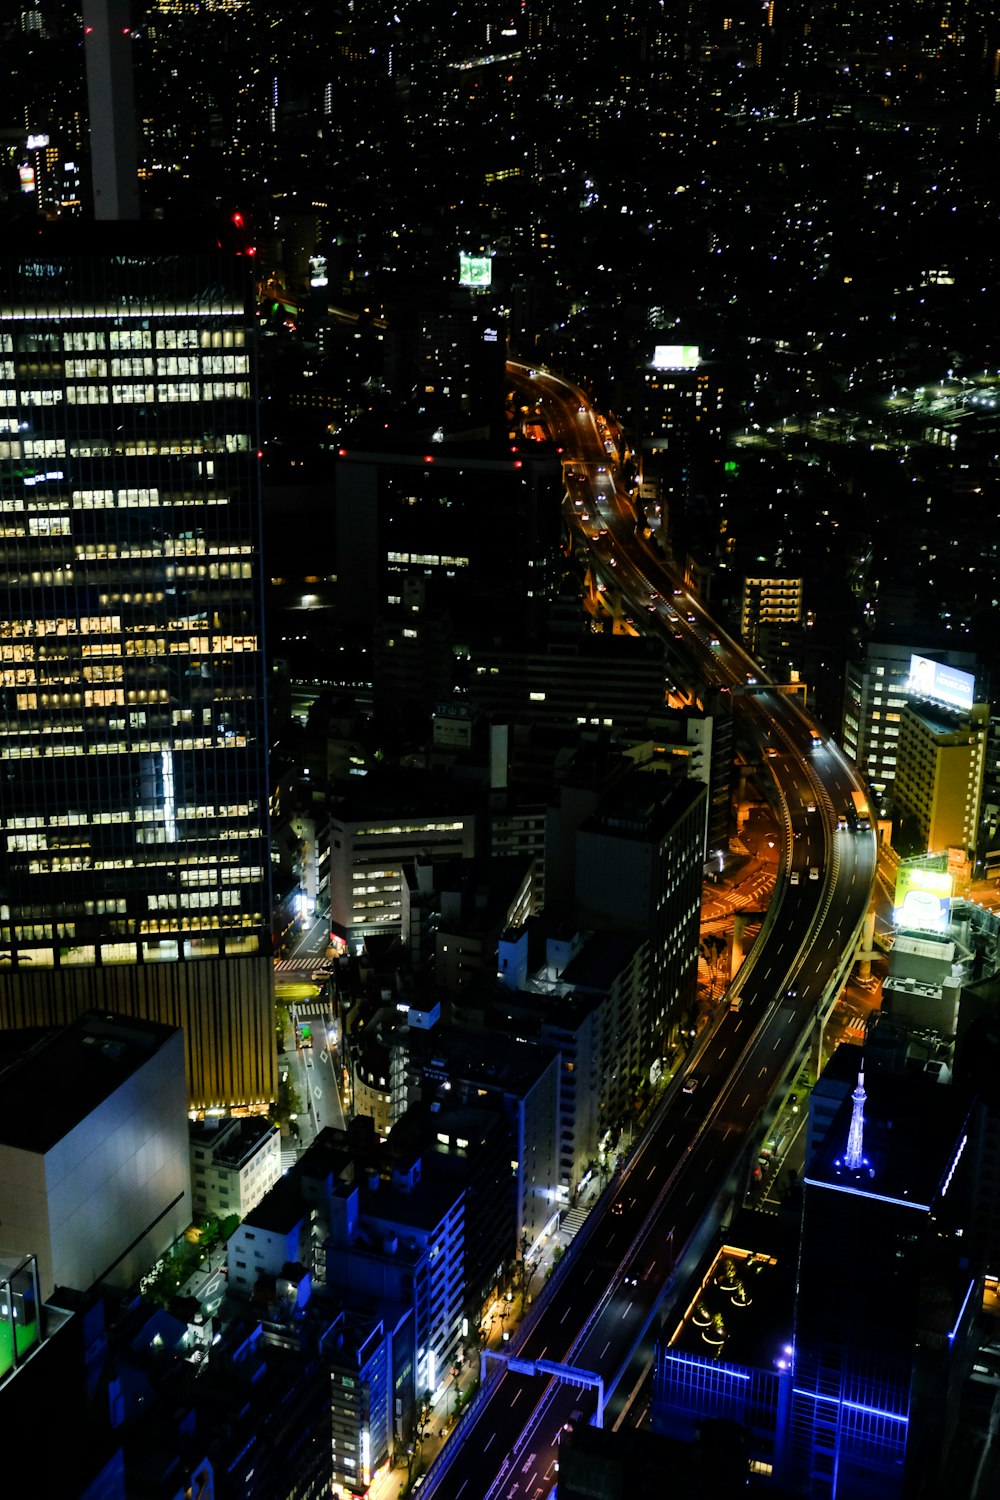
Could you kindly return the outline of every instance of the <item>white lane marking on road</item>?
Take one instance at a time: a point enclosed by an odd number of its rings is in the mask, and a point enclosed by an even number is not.
[[[656,1169],[655,1162],[646,1176],[646,1181],[649,1181]]]
[[[760,1072],[759,1070],[758,1078],[762,1078],[766,1072],[766,1065],[761,1067]]]
[[[519,1388],[516,1392],[512,1398],[510,1404],[512,1408],[522,1393],[522,1388]]]
[[[750,1097],[750,1093],[748,1092],[740,1108],[744,1107],[749,1101]]]
[[[610,1346],[610,1340],[608,1340],[600,1357],[603,1359],[607,1353]]]
[[[489,1447],[494,1440],[496,1435],[496,1432],[491,1433],[489,1438],[484,1445],[483,1451],[485,1452]]]
[[[564,1322],[569,1313],[570,1309],[568,1306],[560,1321],[560,1326]]]

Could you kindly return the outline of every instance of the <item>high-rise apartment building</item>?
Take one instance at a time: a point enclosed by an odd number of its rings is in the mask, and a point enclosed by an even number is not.
[[[926,648],[905,642],[886,640],[867,642],[862,659],[847,664],[844,697],[842,739],[844,749],[862,772],[880,811],[885,812],[887,796],[895,780],[902,711],[908,701],[911,657],[916,654],[928,655]],[[933,655],[947,665],[975,672],[975,657],[970,653],[933,651]]]
[[[0,1025],[56,1024],[94,1007],[183,1026],[191,1105],[251,1104],[273,1097],[275,1063],[271,1000],[263,651],[261,638],[260,515],[248,260],[212,230],[119,222],[47,227],[2,248],[0,276]]]
[[[791,627],[801,623],[803,600],[803,578],[781,577],[755,577],[747,576],[744,580],[741,605],[740,628],[744,643],[752,654],[758,652],[762,630],[769,626]]]
[[[940,704],[908,703],[902,714],[898,761],[894,786],[894,802],[897,813],[911,820],[927,852],[957,847],[973,851],[977,840],[989,717],[989,704],[977,704],[965,711],[957,711]]]

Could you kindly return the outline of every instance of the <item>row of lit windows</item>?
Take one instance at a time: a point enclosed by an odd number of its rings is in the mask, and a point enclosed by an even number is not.
[[[387,556],[388,563],[407,564],[426,566],[469,567],[469,561],[467,557],[388,551]]]
[[[202,326],[151,330],[142,329],[65,331],[62,344],[68,352],[102,351],[107,348],[116,350],[241,348],[245,346],[246,334],[245,328],[207,329]]]
[[[233,734],[225,736],[180,738],[166,741],[144,741],[132,743],[121,740],[95,743],[47,741],[43,744],[35,742],[23,746],[13,745],[5,746],[4,755],[7,760],[23,759],[28,760],[125,754],[138,751],[160,752],[164,750],[184,751],[245,748],[250,742],[247,736],[242,734]],[[37,695],[33,693],[18,694],[17,705],[20,712],[38,708]],[[73,725],[75,729],[82,731],[83,725]]]
[[[204,909],[219,906],[237,906],[241,904],[242,892],[238,889],[223,889],[206,892],[170,893],[158,893],[146,897],[149,911],[169,911],[183,909]]]
[[[249,357],[245,355],[194,354],[190,355],[134,356],[113,359],[70,359],[65,362],[65,376],[71,379],[106,379],[110,371],[111,378],[120,377],[214,375],[246,375],[249,371]],[[13,366],[8,371],[0,361],[0,378],[14,378]]]
[[[182,303],[134,305],[125,309],[117,300],[102,305],[81,299],[78,307],[70,307],[65,301],[55,304],[39,302],[31,308],[22,300],[14,306],[0,306],[0,322],[9,326],[16,323],[53,322],[62,325],[78,318],[86,320],[88,326],[82,330],[62,330],[64,348],[76,350],[105,346],[104,340],[109,339],[111,348],[147,348],[153,334],[144,327],[132,329],[118,326],[126,319],[199,319],[197,325],[156,330],[156,338],[166,340],[160,347],[196,347],[203,341],[206,347],[243,346],[246,331],[241,325],[246,310],[236,302],[224,303],[219,299]],[[37,330],[34,334],[18,335],[46,342],[47,347],[56,347],[60,333]],[[205,321],[210,318],[215,322],[225,318],[239,320],[233,328],[206,328]],[[0,352],[12,352],[14,347],[11,333],[0,334]],[[108,331],[92,328],[97,319],[105,319],[111,326]],[[96,346],[90,343],[91,339],[100,340]]]
[[[110,386],[93,384],[82,384],[67,386],[64,393],[61,389],[28,388],[21,391],[0,386],[0,407],[33,406],[54,406],[65,402],[69,405],[107,405],[110,397],[113,404],[128,404],[160,402],[166,403],[223,399],[249,399],[249,384],[244,381],[185,381],[164,383],[114,383]]]
[[[180,877],[182,885],[204,885],[215,884],[222,880],[229,882],[239,881],[254,883],[263,880],[263,869],[258,866],[244,866],[227,863],[220,869],[217,863],[195,869],[182,871]]]
[[[85,944],[61,949],[59,955],[60,965],[94,965],[98,951],[104,964],[124,963],[133,964],[137,959],[140,946],[135,940],[128,942],[103,943],[99,946]],[[155,943],[142,943],[141,948],[147,960],[179,957],[177,942],[165,942],[161,939]],[[188,937],[185,941],[185,952],[189,958],[214,956],[218,951],[216,940],[195,939]],[[259,943],[253,936],[243,935],[237,937],[227,935],[224,942],[225,953],[259,952]],[[208,930],[221,927],[217,920],[188,917],[182,922],[172,922],[166,930]],[[53,947],[33,947],[30,954],[33,966],[54,966],[56,956]],[[237,921],[229,920],[223,925],[230,935],[235,927],[261,926],[259,920],[241,918]],[[45,929],[39,929],[35,940],[51,942],[53,934]],[[9,950],[0,951],[0,965],[9,966],[13,961]],[[128,932],[131,924],[109,923],[112,930]],[[70,926],[64,932],[61,928],[55,936],[70,938],[74,937],[74,929]],[[25,929],[24,941],[32,941],[33,929]],[[161,926],[152,926],[152,932],[163,931]],[[15,934],[20,937],[22,929],[18,928]],[[147,931],[150,924],[142,924]]]
[[[233,453],[250,451],[250,436],[245,433],[220,433],[194,436],[184,439],[147,440],[143,439],[95,439],[70,445],[70,456],[79,458],[112,456],[110,455],[144,457],[161,455],[180,456],[207,453]]]
[[[91,825],[124,824],[136,821],[153,821],[160,816],[160,810],[137,808],[133,810],[88,813],[76,812],[46,816],[42,815],[14,816],[0,823],[0,827],[12,829],[60,828],[73,828]],[[177,806],[175,814],[178,820],[210,818],[247,818],[258,811],[258,804],[254,802],[227,805],[195,804]]]
[[[25,438],[0,442],[0,459],[7,458],[15,459],[41,457],[64,457],[66,452],[66,440],[62,439]],[[17,425],[16,419],[9,425],[16,431]]]
[[[122,509],[217,505],[229,503],[231,496],[213,491],[198,493],[193,492],[161,493],[155,488],[132,488],[73,491],[70,497],[47,488],[35,494],[3,496],[0,500],[0,512],[14,512],[41,511],[47,513],[57,510],[87,511],[97,509]],[[0,443],[0,457],[7,445]]]
[[[81,658],[118,658],[123,655],[142,657],[163,655],[175,652],[188,652],[201,637],[190,637],[187,642],[175,643],[165,635],[136,637],[127,637],[123,640],[109,638],[93,644],[80,643],[74,648]],[[70,660],[70,648],[28,644],[4,644],[0,641],[0,661]],[[221,651],[237,653],[257,650],[257,637],[217,635],[212,638],[215,643],[212,655]],[[0,637],[26,634],[27,632],[4,627],[23,626],[32,622],[8,621],[0,623]],[[121,636],[120,622],[108,631],[108,638]],[[175,629],[183,629],[185,621],[172,622]],[[165,629],[162,624],[152,628]]]
[[[202,654],[206,655],[231,654],[257,651],[257,636],[227,635],[193,636],[183,640],[162,637],[124,642],[125,655],[136,656],[179,654]],[[38,680],[34,672],[23,669],[0,669],[0,681],[5,687],[32,684]],[[113,672],[109,669],[102,674],[93,668],[84,668],[84,676],[90,680],[121,680],[121,667]],[[32,660],[32,647],[0,647],[0,660],[6,659],[20,651],[24,660]],[[98,653],[103,656],[121,654],[106,644]],[[61,673],[66,669],[56,668]]]
[[[439,823],[424,822],[414,825],[390,825],[367,828],[358,828],[354,830],[354,838],[420,833],[445,832],[461,831],[464,827],[464,822],[459,822]]]

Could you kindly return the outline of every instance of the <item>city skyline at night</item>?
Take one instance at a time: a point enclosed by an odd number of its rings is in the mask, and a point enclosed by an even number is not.
[[[376,0],[27,0],[0,23],[6,90],[0,110],[0,1065],[19,1104],[0,1166],[1,1237],[0,1412],[22,1421],[51,1373],[74,1438],[38,1472],[53,1494],[207,1493],[225,1500],[404,1500],[594,1500],[622,1490],[811,1498],[981,1499],[995,1486],[1000,1146],[1000,703],[997,699],[1000,328],[995,311],[1000,22],[986,0],[771,3]]]

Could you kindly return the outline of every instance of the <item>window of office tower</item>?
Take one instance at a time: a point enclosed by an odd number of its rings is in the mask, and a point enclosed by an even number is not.
[[[267,927],[264,744],[255,422],[246,307],[242,288],[223,256],[76,256],[15,272],[0,266],[0,750],[6,773],[0,803],[0,964],[121,962],[259,950]]]

